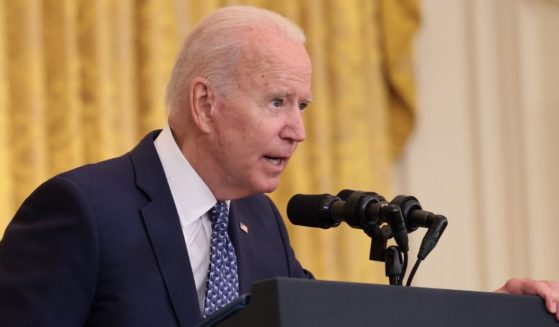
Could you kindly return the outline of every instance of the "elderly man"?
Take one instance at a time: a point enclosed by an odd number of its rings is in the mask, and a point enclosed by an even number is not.
[[[189,36],[180,53],[168,87],[169,127],[149,134],[130,152],[121,157],[69,171],[53,178],[42,185],[25,201],[8,228],[0,246],[0,323],[4,326],[177,326],[190,326],[248,290],[253,281],[276,276],[311,278],[294,256],[281,217],[273,204],[263,193],[272,191],[277,187],[280,175],[299,142],[306,139],[301,114],[311,100],[311,64],[304,46],[305,37],[299,28],[282,16],[260,9],[238,6],[219,10],[202,22]],[[501,290],[521,293],[536,293],[544,296],[550,311],[557,302],[557,284],[514,279]]]

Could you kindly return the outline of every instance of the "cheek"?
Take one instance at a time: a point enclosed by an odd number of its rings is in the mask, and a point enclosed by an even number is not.
[[[223,124],[222,128],[224,143],[226,143],[237,148],[241,152],[254,147],[255,145],[263,143],[263,139],[265,136],[265,130],[263,130],[262,125],[258,123],[258,120],[253,117],[247,116],[237,116],[228,118],[227,124]]]
[[[254,169],[263,155],[270,151],[270,142],[267,136],[263,135],[262,131],[253,129],[244,125],[231,131],[225,135],[223,142],[225,146],[223,150],[229,162],[224,164],[234,167],[239,170],[246,173]]]
[[[255,151],[257,147],[255,143],[258,142],[257,137],[251,133],[251,128],[239,120],[235,120],[221,126],[216,132],[216,135],[218,135],[219,155],[223,165],[234,166],[243,166],[247,165],[254,155]]]
[[[260,108],[233,106],[223,111],[224,115],[220,117],[216,124],[216,133],[221,149],[222,154],[229,159],[245,165],[254,164],[254,160],[267,152],[274,150],[275,138],[278,137],[282,122],[275,117],[266,117],[261,114]]]

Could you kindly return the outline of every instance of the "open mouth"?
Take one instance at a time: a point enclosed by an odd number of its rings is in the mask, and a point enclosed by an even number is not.
[[[270,163],[275,166],[279,166],[287,159],[283,158],[275,157],[268,156],[264,156],[265,159]]]

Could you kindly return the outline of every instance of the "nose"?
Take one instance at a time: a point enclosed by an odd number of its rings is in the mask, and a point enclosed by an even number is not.
[[[306,138],[306,134],[304,125],[303,121],[302,112],[298,107],[295,107],[285,112],[287,113],[285,125],[280,134],[280,138],[288,140],[292,142],[303,142]]]

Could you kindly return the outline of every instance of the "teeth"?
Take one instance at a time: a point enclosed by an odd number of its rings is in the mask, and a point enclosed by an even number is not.
[[[267,159],[271,164],[275,165],[279,165],[281,163],[281,159],[271,158],[267,158]]]

